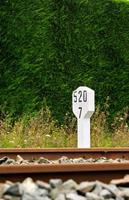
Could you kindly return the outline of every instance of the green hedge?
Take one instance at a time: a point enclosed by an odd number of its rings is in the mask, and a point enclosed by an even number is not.
[[[129,16],[129,3],[123,1],[99,0],[50,0],[46,1],[40,0],[26,0],[21,1],[11,0],[6,1],[2,0],[0,4],[1,8],[0,14],[0,18],[2,22],[0,31],[1,37],[1,56],[0,54],[1,75],[0,79],[1,83],[0,93],[1,113],[8,113],[16,118],[23,114],[37,111],[43,106],[48,105],[52,111],[56,119],[62,121],[66,112],[71,112],[71,94],[74,89],[81,85],[85,85],[90,87],[96,91],[96,104],[100,104],[103,106],[108,96],[109,98],[109,106],[110,116],[114,116],[119,111],[129,105]]]

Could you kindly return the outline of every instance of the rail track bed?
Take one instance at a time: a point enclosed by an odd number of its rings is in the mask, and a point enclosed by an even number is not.
[[[11,159],[15,159],[18,155],[24,159],[27,160],[35,159],[39,159],[40,157],[52,160],[60,159],[62,156],[71,159],[79,158],[86,159],[98,159],[101,157],[108,159],[122,159],[127,161],[125,162],[118,162],[86,163],[63,163],[57,164],[53,163],[51,164],[47,163],[41,164],[31,164],[33,163],[27,164],[4,164],[0,165],[0,182],[3,182],[7,180],[15,181],[23,181],[25,178],[30,177],[34,180],[43,180],[47,182],[51,179],[56,178],[60,178],[64,181],[69,180],[67,179],[72,179],[78,182],[85,181],[93,181],[97,180],[102,181],[107,183],[113,179],[121,178],[127,174],[129,174],[129,148],[94,148],[92,149],[0,149],[0,158],[7,157]]]

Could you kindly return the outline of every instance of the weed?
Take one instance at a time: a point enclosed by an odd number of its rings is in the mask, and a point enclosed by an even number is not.
[[[33,117],[30,118],[26,124],[24,118],[20,119],[11,126],[8,120],[0,121],[0,147],[7,148],[19,147],[23,148],[27,147],[44,148],[54,148],[73,147],[77,147],[77,133],[76,120],[73,116],[72,120],[67,114],[65,122],[66,121],[64,125],[58,126],[56,122],[52,119],[50,110],[48,108],[44,109],[41,109],[39,113]],[[91,147],[104,147],[129,146],[129,128],[127,122],[126,123],[128,116],[129,110],[127,107],[123,113],[118,113],[112,124],[112,131],[108,129],[107,118],[108,113],[100,110],[100,107],[97,107],[96,111],[92,118],[91,123]]]

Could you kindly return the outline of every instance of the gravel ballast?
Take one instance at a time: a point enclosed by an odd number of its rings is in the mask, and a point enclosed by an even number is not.
[[[0,184],[0,200],[106,200],[104,199],[111,200],[128,200],[129,198],[129,177],[128,175],[123,178],[124,179],[117,180],[113,180],[108,184],[98,181],[90,182],[86,181],[79,183],[75,182],[74,180],[70,179],[64,182],[60,179],[50,179],[49,183],[42,181],[37,180],[35,183],[31,178],[27,178],[22,182],[13,183],[9,181]]]
[[[16,159],[13,159],[6,156],[1,158],[0,159],[0,165],[4,165],[5,164],[10,165],[8,164],[13,165],[17,165],[21,164],[19,165],[26,164],[84,164],[101,163],[129,163],[129,160],[124,159],[120,158],[112,159],[107,159],[106,157],[94,158],[90,158],[86,159],[82,158],[83,157],[72,159],[74,158],[69,158],[65,156],[63,156],[60,158],[56,160],[50,160],[44,157],[40,157],[39,159],[35,160],[36,159],[27,160],[23,159],[19,154],[18,156],[17,154]]]

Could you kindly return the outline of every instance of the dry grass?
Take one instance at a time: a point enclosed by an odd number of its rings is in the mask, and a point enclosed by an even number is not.
[[[12,126],[6,121],[0,121],[0,147],[6,148],[21,147],[23,148],[28,147],[35,147],[39,148],[43,147],[47,148],[62,147],[76,147],[77,142],[76,131],[76,120],[74,117],[71,121],[66,115],[66,121],[65,125],[58,127],[53,119],[52,120],[51,114],[48,108],[44,109],[46,110],[41,110],[37,115],[29,120],[26,124],[24,118],[18,121]],[[128,115],[128,109],[126,109],[123,115],[119,114],[115,119],[113,125],[112,123],[113,130],[112,132],[108,129],[107,120],[106,118],[107,114],[100,111],[99,107],[98,107],[92,119],[91,126],[91,141],[92,147],[104,147],[129,146],[129,128],[126,122]]]
[[[24,147],[22,148],[29,147],[38,147],[36,148],[45,147],[47,148],[52,147],[65,147],[76,146],[76,140],[75,135],[71,133],[68,135],[65,129],[69,127],[62,126],[58,127],[51,117],[51,114],[48,108],[44,109],[46,110],[41,110],[35,117],[30,119],[28,123],[27,122],[26,124],[24,119],[22,119],[18,121],[12,126],[11,126],[5,121],[1,121],[0,136],[0,147],[10,148],[13,147]]]
[[[127,146],[125,147],[129,146],[129,127],[127,123],[127,120],[129,116],[129,109],[127,108],[126,107],[123,113],[124,114],[118,113],[118,114],[115,119],[113,124],[112,125],[112,126],[114,130],[112,137],[113,143],[112,141],[113,146],[118,146],[122,147]]]
[[[97,107],[96,111],[91,121],[91,143],[92,147],[111,147],[112,145],[112,136],[108,128],[106,116],[106,113],[105,112],[101,112],[99,107]]]
[[[108,113],[104,112],[100,112],[99,107],[98,107],[94,116],[92,120],[92,126],[91,140],[92,146],[97,147],[128,147],[129,145],[129,127],[127,123],[127,120],[129,116],[129,108],[124,109],[123,112],[119,113],[118,114],[111,125],[112,129],[109,129],[108,127],[106,115],[107,117]]]

